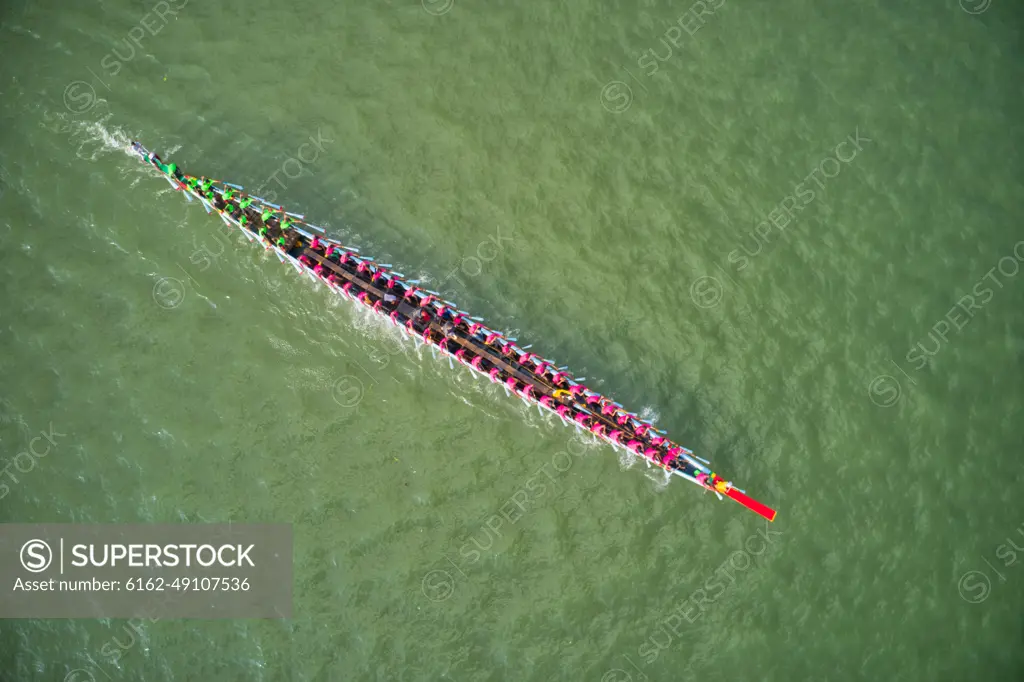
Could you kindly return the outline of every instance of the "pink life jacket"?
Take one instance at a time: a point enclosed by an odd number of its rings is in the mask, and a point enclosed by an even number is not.
[[[619,426],[623,426],[629,420],[629,415],[625,413],[621,414],[616,420],[616,422]]]
[[[634,432],[639,436],[642,436],[651,428],[649,424],[644,423],[637,427]]]
[[[481,329],[482,325],[478,323],[474,322],[469,325],[469,331],[470,335],[474,335]]]
[[[498,333],[492,333],[487,336],[485,340],[485,344],[489,345],[495,340],[501,337]]]
[[[566,374],[562,372],[556,372],[552,378],[552,383],[556,384],[566,377]]]
[[[482,356],[477,355],[471,362],[472,366],[481,371],[481,365],[483,360]]]
[[[559,405],[556,409],[556,411],[561,417],[566,418],[569,408],[564,405]]]
[[[452,321],[453,325],[458,325],[464,322],[465,318],[462,314],[458,314],[453,317]]]
[[[335,245],[333,244],[329,244],[325,252],[325,257],[330,257],[333,253],[335,249]]]
[[[377,312],[381,312],[383,303],[382,299],[377,300],[373,305],[373,309]]]
[[[350,261],[351,253],[346,251],[342,251],[341,255],[339,257],[339,262],[342,264],[346,264]]]
[[[654,436],[651,440],[652,445],[659,446],[666,441],[665,437],[661,436]]]
[[[360,262],[358,266],[357,267],[357,272],[362,273],[364,273],[369,270],[369,266],[364,262]]]
[[[394,276],[392,276],[388,278],[387,283],[387,288],[389,289],[393,289],[395,285],[396,279]]]
[[[422,338],[423,342],[428,344],[431,343],[429,336],[431,331],[429,327],[424,330],[422,334]]]
[[[527,384],[525,388],[521,391],[521,395],[527,398],[532,399],[534,398],[533,394],[535,390],[533,384]]]
[[[612,415],[616,409],[615,405],[609,403],[603,406],[601,411],[602,415],[607,416]]]
[[[406,327],[409,331],[414,333],[413,319],[409,319],[405,324]]]
[[[365,292],[360,292],[358,295],[358,299],[363,303],[367,305],[369,305],[369,297],[367,293]]]
[[[398,322],[398,312],[397,310],[392,312],[389,316],[391,320],[397,324]]]
[[[466,350],[463,348],[461,348],[455,352],[456,358],[462,362],[466,362],[465,358]]]
[[[639,454],[640,450],[641,443],[638,441],[632,439],[626,442],[626,447],[631,450],[635,453]]]
[[[661,457],[661,464],[666,467],[674,458],[669,454],[667,453]]]
[[[303,254],[298,257],[298,259],[301,263],[305,264],[309,264],[311,262],[309,258],[305,255]]]
[[[383,276],[383,271],[377,270],[372,276],[370,281],[374,283]]]
[[[574,420],[579,424],[585,424],[587,419],[587,415],[581,412],[574,417]]]
[[[448,342],[448,338],[443,338],[439,344],[438,345],[439,348],[443,351],[447,352],[448,348],[447,346]]]
[[[311,249],[315,250],[319,248],[321,244],[320,243],[319,238],[314,236],[310,245]]]
[[[657,461],[657,454],[658,452],[656,448],[649,447],[644,450],[644,456],[652,460],[653,461]]]
[[[591,431],[597,435],[603,435],[605,429],[604,425],[595,421],[595,423],[590,427]]]
[[[321,275],[324,269],[323,265],[321,263],[317,263],[313,268],[314,274],[319,275]]]
[[[586,400],[586,404],[591,405],[595,404],[600,402],[602,396],[595,394],[588,396]]]
[[[434,299],[435,297],[432,295],[428,295],[426,298],[422,299],[420,303],[420,307],[425,307],[431,303]]]
[[[406,299],[410,299],[418,295],[418,289],[414,287],[410,287],[402,297]]]
[[[708,474],[702,471],[695,476],[695,478],[700,484],[704,485],[708,485],[707,481],[708,479]]]
[[[496,383],[498,382],[498,375],[500,374],[500,370],[497,368],[493,368],[489,373],[491,380]]]
[[[501,352],[504,354],[508,354],[511,348],[511,344],[507,342],[501,346]]]
[[[608,435],[610,439],[617,442],[621,442],[622,431],[616,429],[611,431]]]
[[[345,282],[347,283],[342,286],[342,288],[345,293],[350,295],[350,290],[352,286],[352,282]]]
[[[552,399],[549,396],[545,395],[540,397],[539,402],[543,405],[547,407],[551,408],[553,403]]]
[[[569,391],[573,396],[577,396],[583,393],[585,389],[582,385],[576,384],[570,387]]]
[[[682,451],[682,448],[678,447],[673,447],[668,450],[668,454],[672,456],[674,458],[678,456]]]
[[[506,385],[512,392],[516,392],[516,380],[510,376],[506,381]]]

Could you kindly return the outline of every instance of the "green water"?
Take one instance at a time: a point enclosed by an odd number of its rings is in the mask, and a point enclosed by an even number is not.
[[[1024,290],[1021,15],[1014,3],[992,0],[826,5],[799,0],[706,2],[714,14],[667,2],[525,5],[473,2],[242,4],[22,1],[0,9],[0,446],[6,462],[51,427],[56,446],[18,478],[0,504],[5,522],[293,522],[295,535],[294,618],[288,621],[156,621],[134,636],[123,621],[5,621],[0,680],[279,680],[908,681],[1021,679],[1024,558],[1006,545],[1024,546],[1019,437]],[[196,171],[256,189],[457,301],[652,419],[756,497],[780,510],[774,525],[680,481],[666,487],[641,465],[626,469],[610,448],[576,443],[572,431],[399,340],[393,332],[229,232],[122,151],[132,138]],[[116,637],[120,657],[101,653]]]

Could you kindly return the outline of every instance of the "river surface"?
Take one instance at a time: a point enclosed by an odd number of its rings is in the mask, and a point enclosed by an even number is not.
[[[783,682],[1020,680],[1024,672],[1024,476],[1020,467],[1024,330],[1024,72],[1020,8],[1005,0],[815,3],[808,0],[526,3],[433,0],[358,4],[10,0],[0,11],[0,448],[9,475],[0,513],[6,522],[293,523],[295,616],[289,620],[159,621],[5,620],[0,679],[15,681],[423,681]],[[779,514],[773,524],[678,480],[671,483],[448,365],[224,228],[123,150],[135,138],[187,170],[241,184],[429,285],[651,419]],[[55,441],[46,457],[13,461],[43,431]]]

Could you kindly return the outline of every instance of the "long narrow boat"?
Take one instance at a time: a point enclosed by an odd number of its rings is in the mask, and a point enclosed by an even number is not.
[[[239,229],[250,242],[258,242],[279,259],[340,295],[369,308],[412,338],[417,344],[430,346],[434,355],[443,354],[453,369],[457,361],[475,374],[502,386],[509,396],[516,396],[542,413],[550,412],[567,424],[609,443],[616,451],[625,451],[664,470],[666,477],[678,476],[718,495],[730,498],[772,522],[777,512],[752,498],[711,471],[708,461],[668,439],[666,434],[619,404],[583,386],[584,378],[574,378],[566,369],[529,351],[530,345],[518,346],[516,340],[484,326],[481,318],[470,316],[436,292],[418,287],[419,283],[362,254],[355,248],[326,237],[326,230],[306,222],[303,215],[286,212],[281,206],[248,194],[238,185],[184,174],[173,164],[167,164],[136,141],[127,150],[158,170],[174,189],[182,192],[188,201],[198,200],[208,213],[217,213],[226,226]]]

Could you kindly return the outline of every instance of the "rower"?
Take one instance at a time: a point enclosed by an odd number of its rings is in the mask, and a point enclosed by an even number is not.
[[[732,485],[731,483],[722,479],[712,472],[711,478],[715,491],[721,494],[726,494],[731,489]]]
[[[707,486],[708,484],[707,482],[709,477],[706,472],[701,471],[696,475],[695,479],[699,484]]]

